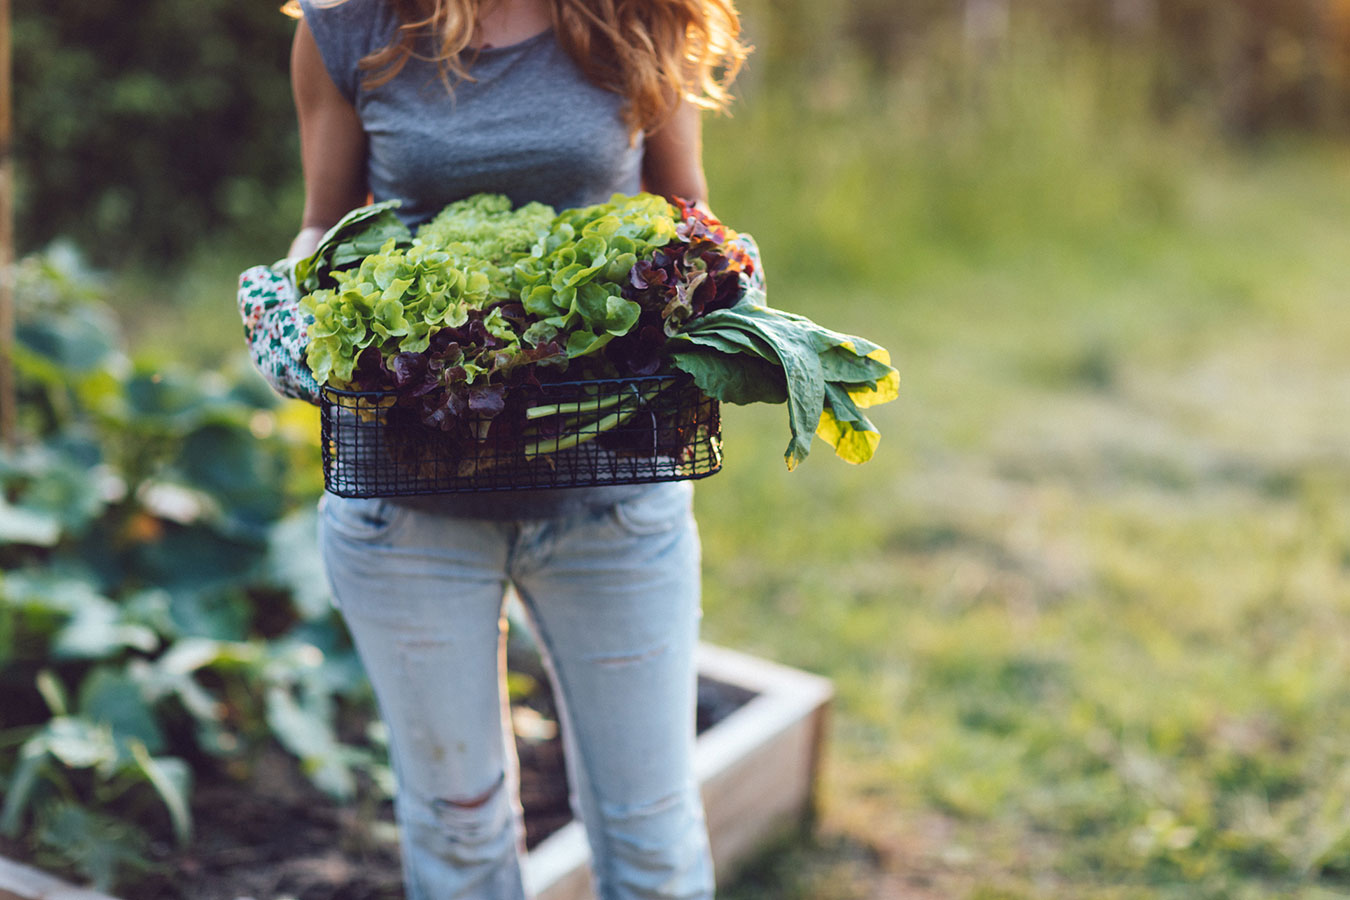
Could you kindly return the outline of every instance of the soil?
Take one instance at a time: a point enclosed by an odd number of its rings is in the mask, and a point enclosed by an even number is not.
[[[402,900],[401,871],[390,802],[367,800],[351,805],[338,804],[311,786],[293,757],[276,748],[259,757],[246,780],[231,779],[224,773],[199,775],[193,794],[194,841],[187,851],[177,852],[167,845],[156,848],[157,874],[124,893],[134,900]],[[521,795],[529,848],[571,821],[560,739],[531,740],[516,738],[521,767]],[[753,695],[739,688],[700,678],[697,727],[700,733],[738,708]],[[0,853],[15,849],[0,846]]]

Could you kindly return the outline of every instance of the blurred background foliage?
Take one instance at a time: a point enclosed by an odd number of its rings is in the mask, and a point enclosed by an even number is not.
[[[160,261],[182,257],[207,239],[246,225],[275,229],[293,203],[298,158],[286,75],[291,24],[270,0],[130,0],[56,4],[16,0],[14,51],[21,252],[35,250],[60,235],[72,239],[98,264],[146,257]],[[1034,19],[1047,33],[1089,43],[1103,53],[1144,59],[1148,103],[1160,115],[1203,106],[1228,133],[1250,136],[1285,128],[1341,133],[1350,121],[1350,3],[1345,0],[1036,0],[865,0],[846,4],[788,1],[771,5],[745,3],[748,29],[759,47],[746,81],[794,85],[805,91],[844,68],[862,67],[868,75],[893,75],[933,64],[932,45],[981,58],[996,55],[1009,30]]]
[[[129,357],[114,317],[100,299],[104,286],[67,247],[25,258],[17,272],[19,311],[16,355],[25,443],[0,452],[0,766],[5,775],[0,833],[24,853],[111,889],[147,872],[153,835],[187,844],[192,836],[191,790],[195,772],[244,773],[271,740],[300,757],[316,785],[342,798],[355,793],[354,764],[376,771],[382,765],[369,750],[343,744],[336,735],[339,702],[369,706],[365,681],[327,596],[312,548],[313,514],[309,500],[317,493],[317,457],[306,427],[251,372],[200,372],[173,363]]]
[[[291,21],[278,13],[276,2],[137,0],[129,3],[100,0],[70,4],[16,0],[13,33],[18,235],[21,253],[42,247],[58,236],[75,241],[91,260],[104,265],[136,257],[160,261],[179,257],[211,236],[243,223],[275,220],[279,191],[295,180],[298,148],[287,78]]]
[[[699,486],[708,638],[830,675],[838,691],[817,836],[790,842],[725,893],[729,900],[1031,900],[1329,900],[1350,890],[1350,410],[1345,224],[1350,221],[1350,0],[743,0],[753,55],[732,118],[707,118],[706,154],[714,208],[763,247],[773,304],[888,345],[902,374],[902,400],[875,411],[884,439],[876,459],[856,470],[820,454],[789,476],[777,463],[786,437],[781,408],[728,409],[726,470]],[[280,257],[300,212],[286,63],[290,27],[271,4],[91,3],[65,10],[20,0],[16,25],[22,241],[29,251],[22,358],[29,447],[4,461],[0,546],[0,686],[28,718],[0,735],[8,819],[48,846],[125,847],[82,863],[86,872],[134,871],[135,843],[70,841],[71,829],[112,826],[69,811],[115,812],[167,841],[187,772],[248,769],[249,752],[280,741],[317,773],[365,770],[367,758],[338,741],[330,712],[362,701],[360,682],[337,678],[350,656],[309,571],[269,569],[273,540],[306,547],[316,474],[313,412],[269,400],[244,365],[232,288],[241,268]],[[162,103],[112,101],[124,79],[139,87]],[[189,707],[187,676],[224,705]],[[110,33],[142,48],[119,56]]]

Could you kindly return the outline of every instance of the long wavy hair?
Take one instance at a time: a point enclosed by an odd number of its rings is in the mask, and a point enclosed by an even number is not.
[[[704,109],[725,109],[731,100],[729,88],[750,50],[740,39],[740,21],[733,0],[550,0],[554,29],[563,48],[593,83],[625,97],[625,121],[632,133],[655,131],[684,99]],[[395,40],[361,60],[365,87],[376,87],[395,77],[411,57],[436,61],[448,86],[459,80],[471,80],[472,50],[470,44],[483,0],[388,0],[402,21]],[[434,36],[435,53],[425,54],[423,38]]]

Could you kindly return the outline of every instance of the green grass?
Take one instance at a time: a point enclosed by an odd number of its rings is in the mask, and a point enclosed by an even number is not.
[[[780,409],[731,409],[726,416],[727,470],[697,490],[705,544],[707,637],[830,675],[838,688],[818,839],[771,854],[726,896],[750,898],[1319,898],[1350,895],[1350,512],[1350,329],[1344,224],[1350,220],[1350,153],[1342,146],[1295,144],[1240,151],[1219,146],[1185,123],[1158,126],[1104,88],[1100,63],[1031,46],[966,94],[947,120],[921,85],[850,96],[801,120],[775,96],[710,129],[715,208],[757,235],[764,247],[772,303],[887,344],[902,375],[902,399],[874,416],[885,437],[875,460],[856,470],[830,458],[826,446],[791,475],[776,462],[787,437]],[[715,148],[766,147],[751,158]]]
[[[793,474],[780,463],[788,432],[782,408],[730,408],[726,414],[727,469],[697,488],[705,554],[706,637],[831,676],[838,694],[822,780],[822,817],[814,839],[777,848],[724,893],[726,900],[900,898],[1104,900],[1350,896],[1350,431],[1350,307],[1346,277],[1350,150],[1306,141],[1235,150],[1211,139],[1204,121],[1150,122],[1132,65],[1025,38],[982,72],[951,63],[951,47],[914,59],[894,84],[868,84],[843,64],[816,83],[753,87],[733,119],[708,123],[708,164],[717,212],[761,241],[774,304],[886,344],[902,374],[902,399],[874,412],[884,436],[877,458],[857,469],[831,458],[825,445]],[[281,255],[269,246],[214,252],[172,277],[122,276],[118,308],[142,329],[142,344],[210,365],[238,364],[231,285],[237,269]]]

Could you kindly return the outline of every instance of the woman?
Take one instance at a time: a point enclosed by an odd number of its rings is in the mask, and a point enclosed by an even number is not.
[[[699,551],[688,482],[384,500],[323,499],[320,542],[336,602],[344,614],[389,728],[407,891],[412,900],[522,898],[520,805],[502,681],[504,589],[513,584],[532,622],[557,692],[574,810],[587,826],[599,898],[711,898],[712,871],[692,763]],[[304,217],[289,255],[303,257],[345,212],[373,200],[399,198],[404,221],[416,225],[452,201],[484,190],[565,209],[640,190],[703,201],[707,192],[700,154],[699,108],[719,107],[745,53],[729,0],[302,0],[291,65],[306,186]]]

